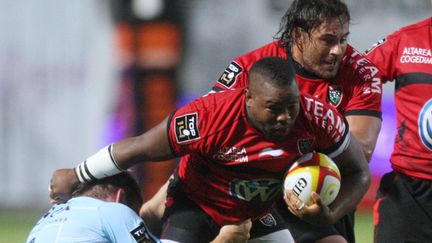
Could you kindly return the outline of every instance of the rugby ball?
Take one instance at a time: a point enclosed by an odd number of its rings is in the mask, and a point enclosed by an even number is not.
[[[334,161],[326,155],[321,153],[313,152],[304,155],[293,164],[287,172],[284,181],[284,188],[292,190],[294,194],[298,196],[301,201],[308,205],[314,204],[310,194],[314,191],[319,194],[322,201],[326,206],[332,203],[338,194],[340,189],[341,174],[338,168]]]

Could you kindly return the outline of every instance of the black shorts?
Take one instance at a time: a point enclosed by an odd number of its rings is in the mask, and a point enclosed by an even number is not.
[[[160,239],[168,239],[179,242],[195,243],[210,242],[216,237],[220,230],[220,226],[196,204],[185,196],[182,188],[182,184],[176,177],[170,180],[168,188],[167,204],[162,221],[163,221],[162,233]]]
[[[377,200],[374,207],[374,215],[375,231],[374,238],[375,242],[405,242],[432,242],[432,181],[414,179],[405,175],[395,172],[390,172],[382,177],[379,188],[377,192]]]
[[[250,236],[251,239],[257,238],[271,233],[286,229],[288,229],[287,225],[282,217],[277,211],[274,207],[273,207],[270,213],[269,213],[258,219],[253,221],[253,225],[251,229]]]
[[[274,215],[281,215],[276,218],[280,221],[278,217],[282,217],[285,222],[284,224],[280,223],[278,224],[288,228],[297,243],[311,243],[330,235],[340,235],[344,237],[349,243],[355,243],[354,224],[354,217],[355,211],[352,212],[346,215],[337,222],[336,224],[328,226],[318,226],[312,225],[300,219],[289,211],[283,199],[278,201],[276,208],[277,207],[279,214]],[[262,222],[258,221],[254,221],[251,234],[251,239],[254,235],[252,234],[255,232],[259,232],[259,235],[263,235],[271,233],[280,230],[280,228],[274,227],[266,227]]]

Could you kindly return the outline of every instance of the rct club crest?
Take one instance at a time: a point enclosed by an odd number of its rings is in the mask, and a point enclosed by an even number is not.
[[[328,94],[328,98],[327,96],[329,102],[336,107],[339,105],[342,99],[342,91],[341,87],[337,86],[329,86]]]

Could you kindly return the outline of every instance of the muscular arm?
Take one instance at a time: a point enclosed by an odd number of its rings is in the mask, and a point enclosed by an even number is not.
[[[167,181],[150,200],[144,203],[141,208],[139,213],[141,218],[143,218],[151,232],[158,234],[160,234],[162,227],[162,218],[165,210],[165,206],[169,181],[168,179]]]
[[[305,205],[289,190],[286,193],[285,200],[291,212],[309,223],[319,225],[326,225],[333,224],[338,220],[356,207],[366,192],[370,184],[370,174],[367,161],[363,153],[359,144],[352,135],[351,141],[346,150],[340,155],[334,159],[341,173],[341,187],[338,195],[334,202],[328,206],[326,206],[320,201],[319,197],[316,193],[312,195],[317,204]]]
[[[370,184],[371,177],[370,176],[370,172],[366,158],[362,152],[361,147],[355,138],[351,136],[351,142],[347,149],[340,155],[334,159],[336,162],[340,170],[342,180],[339,194],[334,202],[330,206],[333,215],[334,223],[349,212],[354,210],[368,189]]]
[[[359,115],[350,115],[346,117],[350,128],[350,131],[360,144],[367,160],[370,161],[373,152],[376,144],[377,140],[381,127],[381,121],[378,117]]]
[[[127,138],[113,144],[113,155],[119,167],[123,169],[126,169],[140,162],[153,161],[162,161],[174,158],[175,157],[172,153],[169,143],[167,132],[167,125],[168,119],[166,119],[159,124],[143,134],[139,136]]]
[[[127,138],[113,144],[112,150],[112,154],[118,166],[122,169],[126,169],[140,162],[153,161],[161,161],[174,158],[169,143],[167,132],[167,125],[168,119],[165,120],[147,132],[139,136]],[[74,169],[61,169],[55,171],[51,179],[51,186],[50,195],[53,203],[60,203],[69,199],[73,190],[74,190],[79,183],[79,181]],[[109,155],[102,156],[98,155],[96,159],[92,160],[99,160],[97,167],[113,166],[113,162],[109,159]]]

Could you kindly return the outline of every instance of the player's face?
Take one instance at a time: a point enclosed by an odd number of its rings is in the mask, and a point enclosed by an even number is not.
[[[347,40],[349,33],[349,23],[346,21],[342,21],[337,18],[324,21],[321,25],[314,29],[309,33],[299,30],[298,34],[299,38],[297,43],[299,55],[294,55],[295,60],[303,66],[306,70],[316,74],[322,78],[330,79],[335,77],[339,69],[342,59],[347,47]]]
[[[252,125],[263,134],[265,138],[274,141],[281,141],[287,136],[293,127],[299,112],[299,95],[296,82],[295,81],[291,87],[283,88],[277,88],[268,83],[264,83],[258,87],[255,88],[251,87],[246,91],[246,99],[247,113],[249,121]]]

